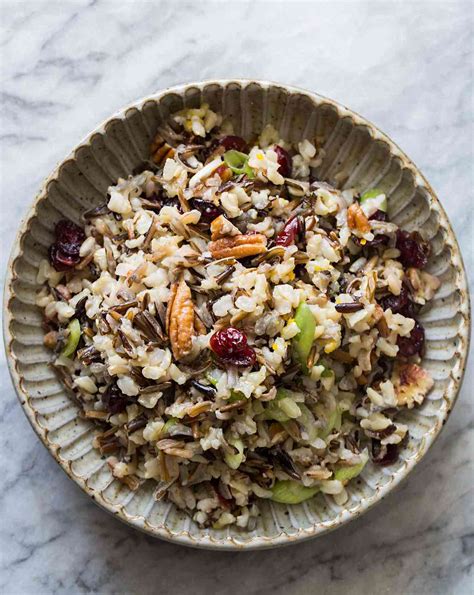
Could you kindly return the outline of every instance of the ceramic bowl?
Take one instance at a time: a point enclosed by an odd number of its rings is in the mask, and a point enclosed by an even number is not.
[[[12,379],[24,412],[43,443],[68,475],[103,508],[127,523],[152,535],[182,544],[208,548],[262,548],[292,543],[325,533],[357,517],[379,501],[403,479],[423,457],[441,429],[455,401],[461,382],[468,349],[469,327],[469,304],[465,273],[456,239],[442,206],[424,177],[407,156],[384,134],[368,121],[334,101],[293,87],[265,82],[224,80],[184,85],[166,90],[140,100],[115,114],[97,128],[72,151],[47,179],[20,228],[12,252],[5,292],[5,342]],[[248,138],[258,134],[266,123],[272,123],[280,132],[282,138],[293,142],[318,136],[325,149],[325,160],[315,173],[320,178],[342,187],[354,187],[361,191],[376,186],[388,193],[391,219],[408,230],[418,229],[431,240],[432,252],[427,270],[440,277],[442,284],[435,298],[420,318],[426,330],[426,353],[423,364],[435,380],[434,388],[421,408],[403,413],[401,421],[409,426],[410,440],[396,465],[382,469],[367,465],[359,480],[348,484],[349,500],[342,508],[322,494],[300,505],[286,506],[264,501],[260,518],[255,531],[245,532],[231,527],[224,530],[202,529],[168,502],[155,502],[152,496],[153,486],[145,484],[135,493],[113,478],[107,464],[91,446],[95,427],[83,419],[49,366],[50,354],[43,345],[42,315],[35,305],[37,267],[52,241],[55,222],[64,217],[79,221],[81,212],[103,201],[108,187],[120,176],[127,176],[148,154],[150,142],[159,124],[172,112],[186,106],[198,106],[203,100],[232,119],[237,134]]]

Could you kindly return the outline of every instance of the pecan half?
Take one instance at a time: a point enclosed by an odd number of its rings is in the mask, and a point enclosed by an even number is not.
[[[175,150],[163,139],[159,133],[155,137],[151,145],[150,150],[151,156],[153,161],[158,165],[164,163],[167,158],[171,158],[175,155]]]
[[[429,391],[435,383],[427,371],[415,364],[402,364],[396,367],[392,380],[395,390],[398,406],[405,406],[410,409],[416,405],[420,405],[424,400]]]
[[[355,229],[362,233],[366,233],[370,231],[370,225],[368,220],[365,214],[358,203],[354,203],[348,208],[347,217],[348,225],[350,229]]]
[[[209,249],[214,259],[227,258],[233,258],[237,259],[264,253],[266,250],[267,237],[262,234],[257,233],[255,234],[245,234],[229,237],[225,237],[209,243]]]
[[[166,315],[166,326],[174,358],[179,360],[188,355],[192,347],[192,340],[195,333],[194,321],[195,315],[191,292],[183,278],[178,282],[173,284],[171,288],[171,292]]]
[[[241,235],[240,230],[227,219],[222,214],[214,219],[211,223],[210,227],[211,233],[211,239],[214,241],[226,236],[232,236]]]

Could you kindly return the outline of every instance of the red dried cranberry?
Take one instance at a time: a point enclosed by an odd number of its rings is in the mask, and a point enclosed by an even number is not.
[[[126,395],[124,395],[117,385],[116,383],[110,385],[106,390],[102,396],[102,401],[106,408],[109,413],[113,415],[124,411],[128,403],[128,399]]]
[[[224,147],[225,151],[234,150],[244,153],[248,153],[249,148],[245,140],[238,136],[228,135],[223,137],[218,140],[218,144]]]
[[[171,197],[173,198],[166,197],[163,201],[163,206],[167,206],[174,207],[180,212],[182,212],[182,209],[181,204],[178,198],[176,197]]]
[[[163,201],[163,195],[156,192],[153,192],[148,198],[147,196],[147,200],[151,202],[155,202],[158,203]]]
[[[256,360],[256,352],[247,344],[247,338],[243,332],[233,327],[228,327],[213,334],[210,340],[210,346],[212,350],[220,360],[224,363],[240,367],[245,367],[252,366]]]
[[[390,294],[384,297],[379,301],[384,310],[391,309],[392,313],[399,313],[408,318],[415,318],[417,315],[420,308],[418,305],[411,300],[409,291],[403,284],[400,294],[397,296]]]
[[[55,230],[56,242],[60,251],[71,256],[78,255],[81,246],[85,239],[85,234],[82,228],[81,228],[71,221],[66,220],[62,220],[57,223]]]
[[[423,327],[415,320],[415,325],[410,334],[410,335],[405,337],[399,336],[397,342],[399,349],[398,354],[405,357],[409,357],[422,352],[425,339],[425,333]]]
[[[49,257],[50,263],[58,272],[62,272],[68,270],[72,268],[79,263],[80,259],[79,254],[75,255],[69,255],[61,251],[56,242],[50,246],[49,253]]]
[[[223,214],[223,211],[220,207],[215,205],[211,202],[199,198],[195,198],[191,200],[192,208],[199,210],[201,213],[201,221],[208,223],[212,222],[216,218]]]
[[[381,307],[385,310],[391,309],[392,313],[400,313],[407,305],[409,301],[409,297],[407,289],[403,285],[400,292],[398,296],[390,294],[382,298],[380,301]]]
[[[298,217],[293,217],[287,222],[283,228],[276,237],[275,244],[286,247],[296,243],[298,234],[300,233],[301,227]]]
[[[387,213],[381,210],[377,210],[374,214],[369,217],[369,220],[373,220],[380,221],[384,222],[387,221]]]
[[[404,266],[413,267],[421,269],[425,267],[428,261],[428,257],[430,253],[430,246],[428,242],[425,242],[418,232],[408,232],[400,229],[397,231],[396,242],[396,247],[401,251],[400,260]]]
[[[399,453],[397,445],[393,444],[382,445],[380,441],[372,438],[372,459],[374,463],[380,466],[387,466],[395,463],[398,459]]]
[[[278,172],[284,177],[290,177],[292,170],[292,161],[290,156],[288,152],[279,145],[275,145],[274,149],[277,155],[277,160],[279,165]]]

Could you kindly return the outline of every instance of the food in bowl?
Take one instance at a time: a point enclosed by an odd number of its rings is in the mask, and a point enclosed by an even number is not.
[[[338,190],[313,176],[324,155],[315,138],[293,145],[281,140],[275,130],[267,126],[256,140],[238,137],[222,117],[206,105],[176,113],[160,128],[151,146],[150,161],[110,188],[105,203],[84,213],[82,222],[58,221],[48,259],[41,263],[37,279],[45,285],[36,298],[45,318],[45,344],[54,351],[53,364],[87,418],[98,424],[94,445],[107,460],[114,476],[135,491],[144,481],[155,481],[155,499],[168,498],[200,524],[218,529],[232,524],[252,530],[263,498],[286,504],[297,504],[321,492],[343,505],[348,497],[345,486],[362,472],[366,464],[391,465],[409,438],[407,427],[396,418],[401,411],[421,405],[434,382],[421,365],[425,330],[416,318],[421,307],[433,297],[441,282],[425,270],[431,246],[418,233],[402,230],[389,220],[388,196],[378,188]]]

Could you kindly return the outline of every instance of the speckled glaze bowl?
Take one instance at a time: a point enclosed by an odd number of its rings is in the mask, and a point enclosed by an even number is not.
[[[229,549],[262,548],[292,543],[325,533],[357,517],[379,501],[403,479],[423,457],[441,429],[455,402],[465,367],[469,337],[469,298],[461,255],[448,219],[433,191],[418,169],[390,139],[365,119],[330,99],[292,87],[266,82],[225,80],[183,85],[144,98],[109,118],[80,143],[47,179],[20,228],[12,253],[5,290],[4,315],[5,344],[13,383],[25,413],[38,436],[67,474],[103,508],[127,523],[154,536],[196,547]],[[440,277],[442,284],[430,306],[422,313],[421,320],[426,330],[426,353],[423,364],[435,380],[435,386],[421,408],[404,413],[400,421],[408,425],[411,438],[396,465],[381,469],[368,464],[359,480],[348,484],[349,500],[342,508],[322,494],[300,505],[287,506],[265,501],[262,505],[262,515],[254,532],[243,532],[233,527],[222,530],[202,529],[168,502],[154,502],[152,485],[145,484],[135,493],[113,478],[107,464],[92,447],[94,425],[79,416],[79,410],[48,365],[51,355],[43,345],[42,315],[35,305],[37,267],[52,241],[55,223],[63,216],[79,222],[82,211],[103,201],[108,187],[120,176],[127,176],[148,154],[150,142],[159,124],[172,112],[186,106],[198,106],[203,100],[232,119],[237,134],[247,137],[257,135],[267,123],[273,123],[285,140],[294,141],[319,136],[327,154],[315,175],[340,187],[354,187],[361,191],[376,186],[388,193],[390,215],[395,222],[409,230],[419,229],[432,242],[432,253],[427,270]]]

